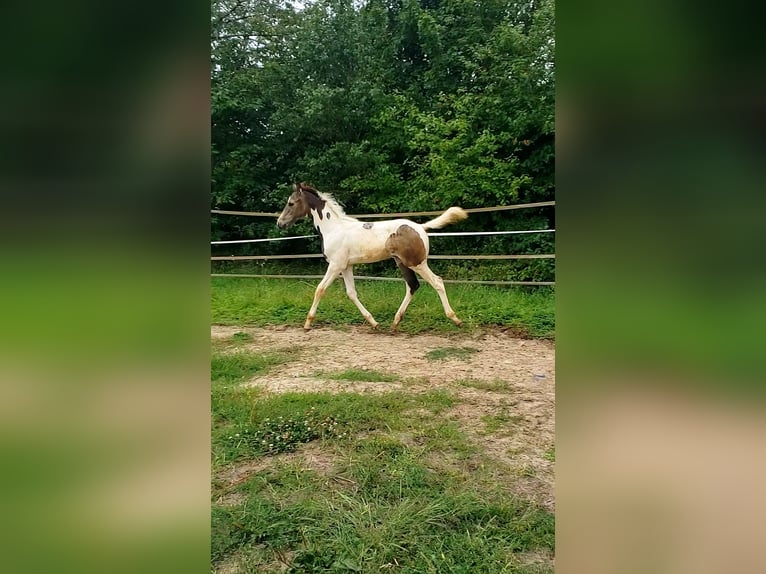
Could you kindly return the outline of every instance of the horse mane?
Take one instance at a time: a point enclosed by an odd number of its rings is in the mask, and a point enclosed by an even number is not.
[[[302,190],[312,194],[325,201],[326,206],[335,217],[339,219],[348,219],[352,220],[355,219],[346,214],[342,205],[334,198],[332,194],[318,191],[318,190],[307,184],[302,182],[299,185]]]

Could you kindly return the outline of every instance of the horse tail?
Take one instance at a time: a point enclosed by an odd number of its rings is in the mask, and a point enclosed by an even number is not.
[[[436,218],[422,224],[423,228],[427,230],[432,229],[438,229],[465,219],[469,216],[466,211],[459,207],[451,207]]]

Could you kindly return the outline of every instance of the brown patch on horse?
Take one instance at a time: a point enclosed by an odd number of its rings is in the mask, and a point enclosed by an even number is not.
[[[321,199],[316,189],[302,182],[295,187],[301,191],[305,192],[303,195],[307,202],[310,210],[317,210],[320,220],[324,218],[323,210],[326,204],[325,200]]]
[[[304,182],[300,182],[302,183],[296,184],[296,188],[300,189],[300,190],[308,192],[318,197],[319,197],[319,193],[318,190]]]
[[[385,245],[386,248],[393,257],[398,258],[405,267],[413,267],[418,265],[424,261],[427,255],[425,245],[416,230],[410,226],[406,225],[401,225],[398,229],[387,238]]]

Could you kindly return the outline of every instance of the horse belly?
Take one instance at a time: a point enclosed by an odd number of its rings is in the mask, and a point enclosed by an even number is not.
[[[349,263],[353,264],[364,263],[370,263],[379,261],[390,258],[390,255],[386,249],[384,244],[377,242],[374,244],[368,242],[366,243],[358,243],[354,245],[350,251]]]
[[[348,264],[369,263],[379,261],[390,257],[385,248],[385,242],[381,240],[373,230],[364,229],[360,225],[358,229],[348,229],[342,236],[342,243],[348,259]]]

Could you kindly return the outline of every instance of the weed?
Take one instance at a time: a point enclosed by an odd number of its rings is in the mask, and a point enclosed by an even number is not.
[[[508,415],[504,413],[499,413],[497,414],[481,416],[481,420],[485,426],[485,433],[489,434],[494,433],[501,429],[508,426],[509,423],[514,423],[519,421],[522,417]]]
[[[341,430],[345,427],[332,417],[322,416],[313,407],[303,412],[287,417],[280,416],[275,419],[266,418],[258,426],[242,428],[239,432],[229,435],[228,440],[237,443],[245,442],[255,454],[274,454],[294,451],[298,445],[318,439],[331,438],[343,438],[347,434]]]
[[[315,377],[322,377],[333,380],[339,380],[365,382],[396,382],[400,380],[399,376],[384,373],[374,370],[359,369],[355,368],[351,368],[337,373],[325,373],[321,372],[315,373]]]
[[[465,361],[469,360],[474,353],[479,352],[479,349],[468,347],[441,347],[428,351],[426,354],[426,358],[430,360],[444,360],[452,358]]]
[[[464,379],[456,381],[456,383],[462,386],[475,388],[481,390],[496,392],[506,392],[512,389],[511,385],[506,381],[500,380],[498,379],[491,381],[476,379]]]
[[[247,342],[252,341],[253,338],[251,334],[244,332],[236,332],[231,337],[231,341],[236,343]]]

